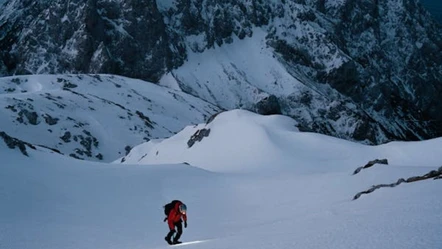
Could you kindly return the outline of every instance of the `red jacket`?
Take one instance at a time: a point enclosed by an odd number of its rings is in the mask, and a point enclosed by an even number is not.
[[[179,210],[179,207],[182,203],[178,201],[170,212],[167,219],[169,227],[171,230],[175,228],[175,227],[174,223],[178,222],[182,219],[184,220],[182,221],[187,221],[187,216],[186,214],[182,214]]]

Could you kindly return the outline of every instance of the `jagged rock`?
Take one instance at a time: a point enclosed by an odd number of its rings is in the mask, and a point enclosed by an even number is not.
[[[406,182],[410,183],[412,182],[419,181],[425,179],[423,176],[414,176],[416,177],[411,177],[406,180]]]
[[[407,183],[418,181],[427,179],[432,178],[440,177],[442,174],[442,170],[440,169],[438,170],[433,170],[426,174],[422,176],[411,177],[406,180]]]
[[[396,183],[386,184],[381,184],[373,186],[369,189],[365,191],[360,192],[355,195],[353,199],[354,200],[358,199],[361,195],[371,193],[377,189],[384,187],[394,187],[404,182],[404,179],[400,178]]]
[[[377,159],[370,161],[364,166],[362,167],[364,168],[368,168],[374,165],[375,164],[383,164],[388,165],[388,160],[386,159]]]
[[[88,157],[92,157],[92,147],[93,145],[96,149],[98,147],[99,143],[97,139],[90,132],[86,130],[81,131],[87,136],[81,135],[83,134],[75,135],[73,137],[74,141],[79,142],[79,144],[83,147],[82,149],[78,148],[74,150],[76,154],[82,156],[86,155]]]
[[[139,117],[139,118],[143,120],[146,126],[150,128],[153,128],[153,124],[151,120],[141,112],[140,111],[136,111],[136,113]]]
[[[406,179],[401,178],[397,180],[397,182],[389,184],[383,184],[375,185],[368,189],[368,190],[357,193],[353,198],[353,200],[354,200],[358,199],[361,195],[370,193],[376,190],[377,189],[385,187],[395,187],[401,184],[402,183],[410,183],[418,181],[425,180],[432,178],[435,180],[438,179],[442,178],[442,167],[441,167],[437,170],[433,170],[426,174],[422,176],[419,176],[411,177],[405,180]]]
[[[63,136],[59,138],[61,139],[65,142],[67,143],[71,141],[71,139],[70,141],[72,135],[71,134],[69,131],[65,132]]]
[[[127,156],[130,152],[132,148],[131,146],[125,146],[125,156]]]
[[[0,136],[9,148],[14,149],[17,147],[18,147],[22,154],[26,156],[29,156],[27,152],[26,147],[28,147],[35,150],[37,148],[31,144],[28,143],[18,139],[11,137],[7,134],[5,132],[1,131],[0,134]]]
[[[69,155],[69,156],[76,159],[83,160],[83,158],[81,158],[78,156],[76,155],[78,154],[72,153],[70,154]]]
[[[54,118],[48,114],[43,115],[44,118],[46,123],[49,125],[53,125],[57,124],[57,123],[59,119],[60,118]]]
[[[51,150],[51,151],[56,153],[59,154],[63,155],[63,153],[57,149],[53,148],[43,145],[38,145],[38,146]]]
[[[195,143],[196,142],[201,142],[204,137],[208,137],[210,133],[210,129],[208,129],[202,128],[204,129],[197,130],[191,137],[188,141],[187,144],[190,149]]]
[[[14,112],[17,112],[17,110],[14,105],[9,105],[4,108],[7,109],[8,109]]]
[[[386,159],[374,159],[376,160],[369,161],[367,164],[356,169],[353,174],[354,175],[358,173],[363,169],[368,168],[376,164],[383,164],[388,165],[388,160]]]
[[[41,1],[30,2],[23,0],[6,3],[13,9],[21,10],[6,16],[0,16],[0,33],[5,34],[6,38],[0,40],[0,67],[13,74],[74,72],[93,73],[111,73],[140,78],[156,82],[164,72],[183,60],[181,53],[185,52],[177,39],[173,39],[173,34],[168,35],[164,20],[157,8],[156,0],[136,1],[110,1],[98,0],[64,1],[58,0],[49,2]],[[25,34],[17,31],[25,27],[29,30]]]
[[[401,178],[397,180],[396,185],[398,185],[404,182],[405,182],[407,181],[403,178]]]
[[[16,120],[20,122],[20,123],[24,123],[25,122],[23,118],[23,115],[27,119],[29,124],[36,125],[39,123],[38,120],[38,114],[34,111],[28,111],[27,109],[23,109],[17,114],[19,115]]]
[[[62,78],[58,78],[57,81],[59,83],[63,83],[63,89],[67,90],[68,89],[76,88],[77,86],[77,85],[70,82],[66,79]]]
[[[280,105],[278,99],[275,95],[271,95],[259,101],[255,106],[255,111],[260,114],[264,115],[281,114],[282,114]]]
[[[442,85],[441,77],[433,82],[433,75],[442,73],[441,68],[442,55],[436,51],[440,51],[442,45],[440,37],[431,35],[429,40],[425,41],[420,39],[422,32],[441,32],[436,23],[426,22],[417,25],[411,20],[424,19],[431,19],[427,12],[414,0],[401,1],[400,6],[403,10],[398,12],[387,7],[390,1],[349,0],[339,6],[335,13],[341,17],[337,26],[337,35],[345,45],[348,54],[354,59],[333,70],[327,75],[331,77],[325,80],[340,92],[349,97],[356,103],[360,103],[367,107],[369,112],[383,113],[386,119],[378,120],[383,128],[393,133],[397,133],[400,128],[391,127],[392,123],[405,123],[406,128],[401,132],[410,139],[417,139],[431,136],[436,124],[440,126],[442,116],[436,115],[435,110],[440,108],[441,103],[434,103],[434,95],[429,92],[440,92]],[[414,41],[416,45],[406,46],[398,45],[401,40]],[[418,73],[421,69],[430,71],[425,77],[419,78]],[[413,101],[417,96],[411,92],[423,94],[420,101]],[[426,69],[420,63],[424,61],[428,62],[430,66]],[[427,123],[420,120],[426,120],[430,116],[434,117],[433,121]],[[421,122],[405,122],[411,117]],[[382,43],[368,43],[376,39]],[[409,20],[403,23],[399,21],[405,19]],[[405,88],[414,89],[408,92]],[[386,38],[387,33],[393,35]],[[426,57],[431,54],[436,56]],[[429,86],[426,82],[432,82]],[[421,126],[420,130],[415,128]]]

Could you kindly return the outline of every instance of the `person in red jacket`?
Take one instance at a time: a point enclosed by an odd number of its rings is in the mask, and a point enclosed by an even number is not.
[[[173,201],[173,206],[170,211],[165,220],[166,221],[167,220],[170,231],[169,232],[165,238],[168,244],[172,245],[175,244],[180,244],[179,238],[181,237],[182,233],[182,223],[184,220],[184,227],[187,228],[187,208],[185,204],[180,201]],[[176,232],[177,232],[175,236],[174,237],[172,242],[172,236],[173,236],[175,232]],[[176,226],[177,230],[177,231],[175,229]]]

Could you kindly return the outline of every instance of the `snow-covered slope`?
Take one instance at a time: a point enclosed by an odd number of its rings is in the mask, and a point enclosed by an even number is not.
[[[129,164],[188,163],[208,170],[220,172],[240,171],[273,170],[283,169],[300,173],[324,171],[328,172],[345,169],[350,165],[362,165],[371,160],[378,158],[387,158],[389,162],[398,165],[404,165],[415,166],[425,162],[424,166],[437,166],[442,163],[439,156],[442,152],[442,139],[437,139],[420,142],[399,143],[395,142],[377,146],[364,145],[319,134],[298,131],[296,121],[281,115],[262,116],[245,110],[233,110],[218,114],[210,123],[187,127],[177,134],[167,139],[151,141],[135,147],[128,155],[118,161]]]
[[[0,204],[0,244],[2,248],[15,249],[29,248],[38,249],[70,248],[74,249],[169,248],[163,239],[169,229],[163,219],[162,205],[173,199],[181,199],[187,204],[189,221],[182,238],[183,242],[200,241],[185,247],[200,249],[308,248],[339,248],[438,249],[442,243],[442,202],[437,194],[442,186],[442,180],[427,180],[407,183],[391,188],[382,188],[352,201],[354,195],[376,184],[395,182],[399,178],[406,178],[425,174],[431,170],[440,170],[442,141],[438,139],[421,142],[388,144],[381,147],[364,146],[312,133],[298,133],[292,120],[279,116],[262,117],[243,111],[234,111],[221,114],[206,126],[198,125],[211,129],[210,135],[190,148],[207,153],[217,145],[224,153],[224,157],[215,161],[210,153],[198,154],[200,167],[184,164],[109,164],[76,160],[40,148],[28,149],[28,158],[17,149],[11,150],[0,140]],[[164,145],[158,155],[168,154],[187,141],[183,135],[193,128],[189,128],[158,145]],[[376,164],[352,176],[353,169],[366,163],[367,158],[373,159],[386,156],[390,165]],[[296,158],[290,154],[295,153],[298,158],[291,167],[287,165],[287,158]],[[137,155],[132,151],[133,158],[141,157],[146,153],[138,148]],[[264,156],[260,152],[273,160],[266,165],[261,162]],[[232,163],[237,165],[234,170],[243,174],[229,173]],[[284,150],[276,157],[275,151],[286,147],[294,151]],[[238,159],[243,159],[243,167],[236,164]],[[251,141],[247,146],[234,146],[246,144],[245,138]],[[183,149],[176,153],[190,154]],[[301,174],[293,169],[304,169]],[[252,168],[252,163],[260,166]],[[265,149],[262,153],[256,148]]]
[[[33,76],[4,77],[0,79],[0,131],[4,131],[10,136],[15,137],[34,144],[38,144],[56,149],[65,154],[84,159],[111,161],[125,155],[131,147],[153,138],[161,138],[168,137],[189,124],[203,122],[219,109],[208,103],[182,92],[173,90],[144,81],[108,75],[37,75]]]
[[[264,114],[283,113],[296,119],[303,130],[309,130],[329,134],[333,134],[338,137],[362,141],[368,143],[375,141],[386,141],[388,136],[386,131],[374,120],[369,118],[366,112],[350,99],[325,84],[307,84],[308,80],[298,75],[293,75],[275,54],[275,50],[268,47],[268,33],[264,29],[256,28],[253,32],[253,37],[247,37],[241,40],[234,37],[231,44],[225,44],[220,47],[216,45],[211,49],[200,52],[189,51],[188,61],[184,65],[168,74],[161,80],[160,84],[184,91],[227,109],[243,108]],[[337,64],[342,64],[345,58],[338,54],[329,60],[330,66]],[[191,42],[192,46],[204,46],[204,44],[195,45]],[[170,81],[179,83],[171,84]]]

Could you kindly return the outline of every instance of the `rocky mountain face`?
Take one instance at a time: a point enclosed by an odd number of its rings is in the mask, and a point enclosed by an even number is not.
[[[339,20],[336,31],[345,49],[346,54],[352,58],[340,67],[321,77],[326,82],[343,94],[350,97],[372,116],[383,116],[387,119],[374,118],[383,126],[387,128],[391,133],[410,138],[424,138],[440,135],[441,116],[439,112],[442,106],[439,100],[442,93],[442,80],[441,76],[442,68],[442,40],[439,26],[433,22],[429,15],[416,1],[409,0],[399,3],[392,1],[346,1],[338,13]]]
[[[163,21],[162,16],[158,11],[155,1],[107,1],[103,0],[63,1],[20,1],[7,1],[3,8],[3,14],[0,20],[0,38],[1,58],[3,62],[3,74],[75,73],[109,73],[156,81],[165,71],[173,66],[182,63],[183,59],[178,53],[182,48],[176,47],[169,41],[170,37],[167,33],[167,28]]]
[[[46,1],[10,0],[5,2],[0,15],[0,75],[54,73],[111,73],[160,82],[167,78],[173,78],[174,87],[224,108],[248,108],[264,114],[280,113],[294,117],[303,129],[367,143],[377,144],[396,139],[407,140],[426,139],[442,135],[442,119],[440,97],[442,90],[442,30],[416,0],[393,1],[349,0],[345,1],[303,0],[222,0],[169,0],[106,0]],[[247,47],[260,46],[256,53],[237,55],[231,63],[232,55],[223,62],[212,60],[212,66],[201,71],[197,68],[205,65],[212,52],[219,56],[228,53],[230,48],[247,41]],[[263,66],[261,71],[267,78],[250,76],[250,69],[258,62],[248,60],[260,52],[270,55],[265,59],[277,66]]]

